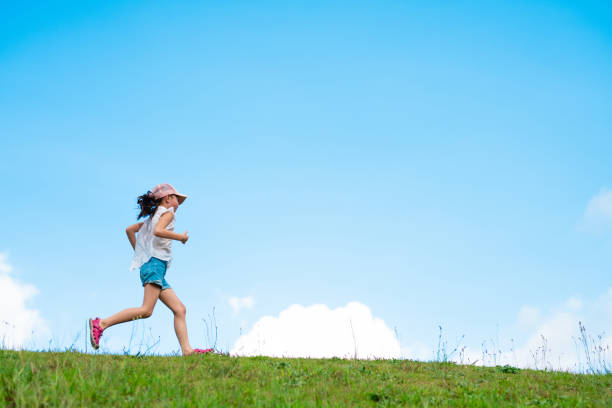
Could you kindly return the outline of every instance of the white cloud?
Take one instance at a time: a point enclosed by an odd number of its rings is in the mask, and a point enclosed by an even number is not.
[[[581,319],[573,313],[562,311],[550,316],[531,334],[526,342],[516,350],[513,358],[517,361],[514,363],[524,368],[572,369],[576,368],[577,360],[576,348],[573,339],[578,337],[578,323]]]
[[[380,318],[374,318],[366,305],[356,302],[350,302],[346,306],[333,309],[321,304],[309,306],[293,305],[280,313],[278,317],[266,316],[257,321],[251,330],[237,340],[231,352],[232,355],[243,355],[247,356],[260,355],[283,357],[329,358],[333,357],[350,358],[401,358],[401,350],[399,342],[390,328]]]
[[[0,274],[8,274],[13,271],[12,270],[12,266],[7,262],[8,255],[4,253],[0,253]]]
[[[612,190],[602,189],[599,193],[590,199],[585,210],[583,217],[583,225],[591,229],[601,229],[601,227],[612,224]]]
[[[266,316],[260,319],[247,334],[240,337],[231,351],[232,355],[257,355],[324,358],[336,357],[351,358],[356,354],[358,358],[405,358],[429,361],[436,358],[436,344],[427,344],[416,339],[400,344],[393,331],[381,320],[373,317],[368,307],[355,301],[331,311],[326,305],[315,305],[308,307],[293,305],[276,316]],[[490,340],[468,344],[458,344],[458,350],[452,355],[451,360],[464,364],[495,365],[509,364],[516,367],[587,372],[589,368],[586,363],[585,349],[580,340],[579,321],[585,325],[589,352],[596,351],[597,346],[602,346],[603,353],[598,363],[591,354],[594,368],[602,368],[601,362],[605,362],[609,370],[612,364],[612,286],[598,297],[589,299],[573,296],[546,311],[530,306],[523,306],[518,311],[511,335],[496,341]],[[525,332],[518,339],[514,337],[516,330]],[[454,349],[456,343],[446,345]]]
[[[241,309],[251,309],[255,303],[254,299],[250,296],[241,298],[233,296],[228,299],[228,303],[233,311],[233,315],[235,316],[239,313]]]
[[[567,308],[574,311],[578,311],[581,309],[582,305],[582,301],[579,299],[575,297],[570,297],[566,302],[565,304]]]
[[[596,299],[582,300],[576,297],[571,297],[544,316],[537,308],[525,306],[520,309],[517,319],[520,326],[535,327],[521,344],[511,349],[489,342],[484,342],[481,350],[467,347],[463,355],[463,362],[477,361],[483,365],[501,365],[508,364],[523,368],[565,370],[583,372],[588,371],[590,367],[586,364],[585,347],[580,340],[581,336],[579,322],[586,326],[587,347],[592,359],[592,367],[602,370],[604,362],[609,370],[612,363],[612,335],[612,287]],[[592,356],[599,345],[603,352],[598,356]],[[459,356],[455,356],[453,360],[459,362]]]
[[[48,333],[48,329],[40,315],[38,310],[32,309],[27,307],[26,303],[39,292],[33,285],[20,283],[11,276],[12,267],[8,262],[8,255],[5,253],[0,253],[0,288],[2,288],[2,296],[0,296],[0,347],[7,348],[23,348],[30,339],[34,336],[43,335]]]
[[[529,306],[524,306],[520,309],[518,319],[520,324],[524,326],[532,326],[536,324],[540,319],[540,312],[537,308]]]
[[[424,343],[420,341],[411,341],[410,344],[402,346],[401,353],[401,358],[409,359],[411,360],[430,361],[435,358],[435,352],[432,346]]]

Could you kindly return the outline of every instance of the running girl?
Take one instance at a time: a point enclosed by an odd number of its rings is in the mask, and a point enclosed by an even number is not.
[[[185,244],[189,238],[187,232],[180,234],[174,232],[175,214],[179,206],[183,203],[187,196],[178,193],[172,185],[164,183],[157,185],[154,189],[139,197],[137,201],[140,208],[140,213],[138,218],[147,217],[145,221],[127,227],[126,232],[135,253],[130,270],[140,268],[140,276],[144,290],[144,299],[141,307],[125,309],[109,317],[103,319],[97,318],[89,320],[91,343],[95,350],[99,348],[99,342],[104,330],[114,325],[133,320],[150,317],[158,298],[174,313],[174,327],[183,355],[212,352],[212,349],[192,349],[189,342],[186,325],[186,308],[165,279],[166,271],[172,260],[171,246],[173,240],[179,241]]]

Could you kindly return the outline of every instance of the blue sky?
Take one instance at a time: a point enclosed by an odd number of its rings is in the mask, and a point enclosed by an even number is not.
[[[612,10],[603,2],[433,2],[426,5],[395,1],[361,2],[106,2],[103,6],[66,1],[0,6],[0,171],[3,181],[4,238],[0,240],[0,252],[7,254],[14,279],[38,288],[26,306],[39,311],[58,345],[70,344],[90,315],[107,315],[142,302],[139,278],[128,270],[132,252],[123,229],[136,220],[135,198],[160,182],[170,182],[190,197],[177,213],[177,231],[190,230],[188,245],[174,245],[175,263],[166,276],[188,308],[188,322],[194,346],[204,338],[202,320],[215,308],[223,347],[228,348],[262,316],[275,316],[292,305],[324,304],[333,309],[357,300],[401,334],[402,345],[435,343],[439,323],[451,339],[463,334],[476,345],[490,337],[526,339],[537,329],[515,324],[523,306],[539,310],[543,322],[570,299],[579,299],[592,327],[612,332],[612,316],[593,306],[611,286],[612,243],[606,210],[586,221],[587,205],[610,187],[612,139]],[[162,339],[158,352],[177,349],[169,312],[160,304],[154,316],[143,323]],[[109,350],[117,350],[130,331],[128,326],[105,333]],[[251,297],[255,305],[233,313],[227,299]]]

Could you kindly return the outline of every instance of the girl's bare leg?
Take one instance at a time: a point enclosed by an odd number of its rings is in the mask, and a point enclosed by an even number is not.
[[[142,318],[149,318],[152,314],[157,300],[160,296],[161,288],[154,284],[147,284],[144,288],[144,296],[143,303],[141,307],[125,309],[107,318],[100,320],[100,325],[103,330],[111,326],[121,323]]]
[[[173,289],[165,289],[159,296],[160,300],[169,308],[171,309],[174,314],[174,327],[183,355],[189,355],[194,352],[189,343],[185,317],[186,315],[186,308],[175,293]]]

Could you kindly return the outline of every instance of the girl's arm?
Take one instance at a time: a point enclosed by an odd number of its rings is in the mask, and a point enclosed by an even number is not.
[[[154,231],[154,235],[158,237],[172,239],[180,241],[185,244],[189,238],[186,230],[184,234],[179,234],[165,229],[173,219],[174,215],[172,212],[168,211],[161,216],[156,226]]]
[[[142,222],[135,224],[131,225],[126,228],[126,233],[128,237],[128,239],[133,248],[135,249],[136,237],[136,232],[138,232],[143,224],[143,222]]]

